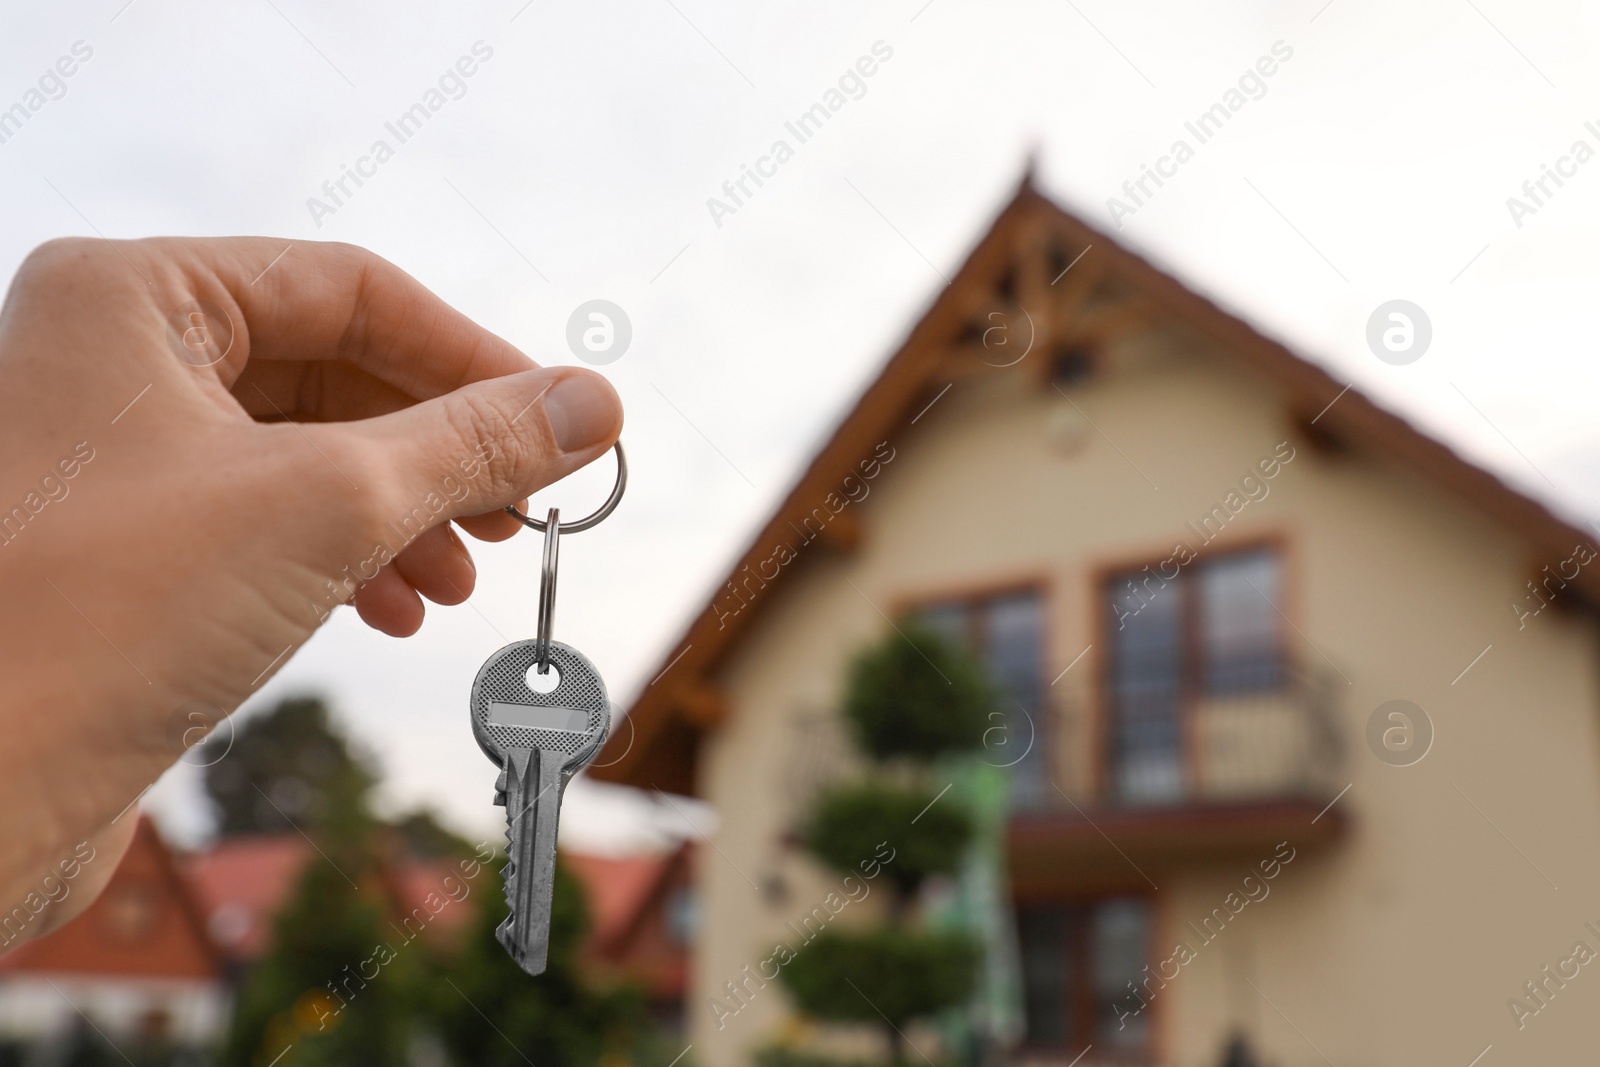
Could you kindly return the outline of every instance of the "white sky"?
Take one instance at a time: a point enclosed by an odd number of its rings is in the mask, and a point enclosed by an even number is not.
[[[1600,149],[1595,13],[1574,3],[1468,0],[1151,3],[907,0],[754,5],[699,0],[426,3],[108,1],[13,8],[0,17],[0,109],[11,106],[80,39],[94,55],[0,152],[0,273],[51,236],[252,233],[371,246],[543,363],[570,362],[564,323],[579,302],[604,296],[631,315],[634,344],[607,372],[627,402],[632,486],[614,519],[564,544],[556,634],[599,663],[620,706],[650,677],[725,565],[1011,194],[1030,147],[1038,149],[1043,187],[1097,227],[1110,227],[1105,204],[1281,39],[1294,55],[1118,235],[1198,289],[1531,492],[1575,514],[1600,513],[1600,455],[1593,415],[1600,380],[1589,295],[1600,272],[1600,159],[1587,164],[1518,229],[1505,201],[1581,138]],[[367,631],[346,611],[299,653],[250,706],[299,689],[328,692],[351,731],[380,759],[389,805],[434,804],[462,829],[493,833],[492,768],[472,743],[464,703],[477,665],[502,642],[532,634],[539,545],[532,537],[478,550],[481,579],[472,606],[430,610],[421,634],[403,643]],[[481,39],[494,57],[319,230],[305,204]],[[881,39],[894,57],[720,229],[705,205]],[[1409,367],[1378,362],[1363,340],[1370,311],[1397,296],[1422,305],[1433,321],[1432,349]],[[638,831],[649,816],[581,783],[570,792],[562,826],[571,844],[612,845]],[[193,777],[177,772],[151,796],[169,828],[197,830]],[[586,510],[610,485],[607,460],[534,502]]]

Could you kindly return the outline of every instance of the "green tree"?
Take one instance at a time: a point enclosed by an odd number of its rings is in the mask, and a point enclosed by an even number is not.
[[[904,622],[889,638],[863,650],[851,663],[842,710],[861,751],[879,761],[908,760],[923,764],[946,754],[970,751],[981,746],[996,696],[984,666],[967,652],[935,632],[915,622]]]
[[[501,882],[488,864],[447,907],[473,909],[469,932],[459,945],[441,944],[404,925],[395,864],[409,858],[474,862],[472,848],[421,811],[389,825],[372,814],[368,796],[374,779],[332,727],[321,700],[288,701],[238,737],[227,759],[252,772],[277,780],[305,779],[306,762],[332,770],[318,782],[307,831],[316,845],[287,904],[276,918],[269,951],[245,976],[220,1061],[230,1067],[265,1067],[291,1047],[282,1065],[397,1067],[416,1061],[418,1050],[430,1046],[454,1065],[524,1067],[528,1059],[544,1067],[595,1064],[603,1052],[662,1051],[649,1027],[642,995],[630,989],[596,990],[584,979],[577,960],[589,926],[582,891],[575,879],[558,864],[548,971],[534,979],[515,966],[493,935],[506,910]],[[239,800],[237,828],[262,815],[234,783],[221,794]],[[306,730],[308,745],[296,745],[295,728]],[[283,829],[280,815],[260,828]]]
[[[319,826],[339,809],[333,798],[365,797],[376,777],[332,724],[328,707],[320,696],[286,698],[268,712],[239,724],[233,744],[226,756],[206,769],[205,787],[216,808],[221,835],[280,832],[292,826],[303,830]]]
[[[466,859],[474,854],[473,844],[442,825],[430,809],[418,809],[399,818],[392,824],[407,854],[422,859]]]
[[[886,924],[877,930],[828,930],[807,945],[781,972],[784,983],[804,1011],[824,1019],[880,1025],[892,1063],[905,1062],[905,1025],[963,1002],[972,992],[979,960],[978,947],[964,934],[923,930],[913,908],[927,879],[957,871],[973,833],[973,820],[929,781],[931,760],[979,748],[996,698],[983,667],[962,650],[931,632],[909,624],[861,653],[851,667],[842,709],[860,749],[875,764],[867,778],[842,783],[820,794],[801,832],[802,843],[815,857],[836,870],[851,873],[885,841],[894,849],[894,858],[882,866],[892,893]]]
[[[328,806],[323,823],[313,831],[317,853],[309,858],[292,895],[274,922],[271,951],[251,970],[241,989],[222,1062],[239,1067],[261,1067],[292,1046],[295,1063],[313,1065],[371,1064],[377,1067],[404,1066],[411,1040],[417,1034],[418,975],[428,967],[422,942],[408,942],[392,920],[395,911],[379,845],[383,827],[367,812],[365,779],[347,774],[331,781],[325,793]]]
[[[604,1053],[622,1051],[646,1039],[644,999],[634,990],[596,991],[585,982],[578,967],[578,955],[588,928],[587,908],[578,882],[558,862],[553,897],[548,967],[541,976],[529,977],[513,962],[494,935],[507,910],[499,880],[488,876],[480,880],[476,918],[459,954],[440,968],[430,982],[430,1014],[437,1020],[439,1036],[452,1062],[480,1067],[525,1067],[530,1061],[542,1067],[592,1067]]]

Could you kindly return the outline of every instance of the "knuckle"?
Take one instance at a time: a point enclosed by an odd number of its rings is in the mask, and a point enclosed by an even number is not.
[[[38,246],[27,255],[18,270],[18,280],[52,281],[68,274],[76,273],[93,264],[100,254],[96,240],[79,237],[63,237],[49,240]]]
[[[32,300],[47,301],[51,298],[79,298],[91,293],[96,302],[103,302],[109,294],[125,294],[143,286],[143,281],[130,264],[145,257],[146,244],[139,240],[117,241],[99,238],[65,237],[50,240],[33,249],[18,268],[14,289]]]
[[[459,395],[449,411],[462,450],[458,459],[463,470],[470,468],[477,470],[475,479],[483,492],[490,496],[510,498],[530,491],[540,483],[548,450],[543,440],[529,432],[540,424],[531,419],[519,424],[517,416],[491,397],[469,391]]]

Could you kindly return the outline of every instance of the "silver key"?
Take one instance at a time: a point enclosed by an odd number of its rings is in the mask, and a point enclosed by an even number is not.
[[[558,673],[559,683],[548,693],[535,692],[526,680],[537,659],[538,640],[525,640],[508,645],[492,655],[479,670],[470,693],[473,734],[483,752],[501,768],[495,802],[507,808],[508,861],[502,876],[510,913],[497,930],[497,938],[522,969],[534,976],[546,970],[559,812],[564,789],[572,776],[590,761],[606,739],[610,728],[610,705],[603,680],[589,660],[566,644],[549,642],[550,668]]]

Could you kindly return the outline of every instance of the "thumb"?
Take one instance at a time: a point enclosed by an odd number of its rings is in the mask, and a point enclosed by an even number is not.
[[[460,517],[490,513],[515,503],[593,461],[610,448],[620,434],[623,416],[620,398],[607,380],[593,372],[574,367],[543,368],[480,381],[405,409],[357,424],[379,451],[386,499],[381,504],[398,518],[420,512],[428,516],[427,527]]]

